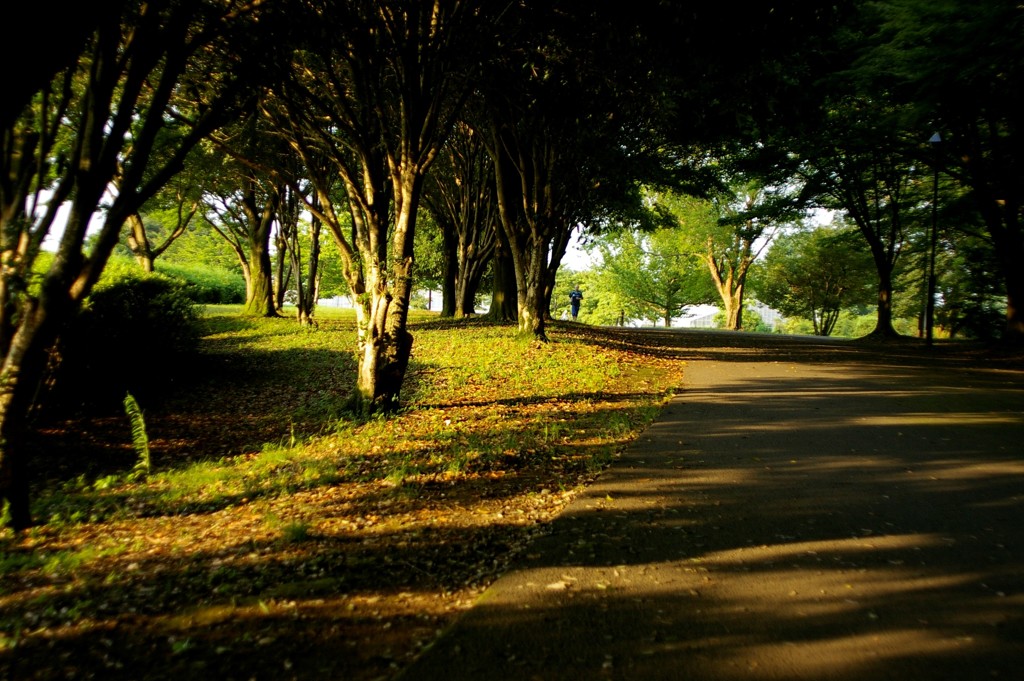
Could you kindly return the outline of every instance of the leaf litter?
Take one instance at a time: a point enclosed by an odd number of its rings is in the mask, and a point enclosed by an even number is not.
[[[218,677],[225,679],[391,678],[485,589],[575,495],[638,434],[682,381],[681,350],[663,342],[575,324],[555,324],[547,346],[518,341],[513,326],[427,322],[414,325],[415,342],[404,411],[392,419],[353,423],[340,410],[353,375],[351,322],[326,320],[314,334],[298,330],[290,319],[252,322],[252,342],[232,342],[239,319],[227,316],[229,330],[207,335],[201,371],[145,411],[157,473],[147,481],[129,484],[115,479],[104,490],[88,482],[131,467],[130,432],[116,428],[117,417],[64,419],[43,429],[49,453],[38,465],[40,509],[51,521],[18,537],[6,534],[0,542],[4,584],[0,588],[0,676],[13,679]],[[330,352],[291,353],[288,338],[299,349],[311,343]],[[258,337],[270,326],[274,347],[261,347]]]

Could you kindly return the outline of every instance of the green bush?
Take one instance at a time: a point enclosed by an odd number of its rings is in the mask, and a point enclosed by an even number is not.
[[[199,266],[180,263],[165,263],[157,260],[156,267],[158,272],[183,282],[188,295],[198,304],[240,304],[245,302],[245,281],[241,274],[218,268],[206,266]]]
[[[154,394],[180,374],[197,347],[199,332],[197,321],[201,312],[181,282],[160,274],[152,274],[115,265],[101,279],[59,342],[53,371],[54,401],[58,406],[94,406],[103,408],[120,404],[127,391],[142,398]]]

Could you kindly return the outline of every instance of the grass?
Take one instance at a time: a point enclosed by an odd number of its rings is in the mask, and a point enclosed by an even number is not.
[[[168,678],[228,670],[235,676],[259,676],[270,658],[287,658],[310,677],[378,678],[392,672],[451,617],[654,417],[663,402],[681,382],[682,361],[583,326],[555,325],[549,345],[525,341],[511,327],[478,322],[444,323],[425,313],[413,319],[414,346],[401,413],[390,419],[351,420],[342,410],[354,379],[354,322],[350,311],[321,310],[318,331],[301,328],[291,319],[247,319],[233,306],[208,306],[196,375],[182,377],[159,404],[144,405],[152,471],[144,477],[130,475],[135,452],[129,421],[100,438],[94,421],[63,422],[68,440],[103,445],[90,453],[67,452],[68,462],[49,467],[35,500],[34,515],[49,522],[19,537],[0,535],[0,677],[85,675]],[[83,472],[74,467],[84,461],[103,461],[110,451],[123,451],[122,465]],[[359,655],[339,656],[314,652],[342,642],[358,645]],[[262,641],[259,656],[238,650],[242,641]],[[301,661],[296,640],[310,651]]]

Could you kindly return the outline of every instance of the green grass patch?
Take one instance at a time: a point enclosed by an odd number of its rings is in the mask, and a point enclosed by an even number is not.
[[[241,411],[224,414],[226,420],[249,413],[279,427],[280,436],[257,449],[179,465],[154,453],[154,469],[146,480],[131,477],[130,471],[93,480],[79,478],[58,488],[44,490],[36,501],[36,516],[58,525],[209,511],[343,483],[384,483],[398,488],[433,479],[461,479],[484,473],[517,473],[539,469],[565,487],[595,474],[654,417],[661,402],[679,382],[680,373],[652,371],[643,354],[578,332],[553,333],[554,342],[543,344],[523,339],[512,326],[481,323],[437,324],[431,316],[411,326],[415,341],[401,413],[392,418],[355,421],[345,417],[341,408],[354,380],[354,316],[350,310],[324,310],[317,330],[306,329],[287,318],[267,319],[242,317],[237,306],[209,306],[204,317],[203,352],[228,373],[223,377],[208,376],[218,400]]]

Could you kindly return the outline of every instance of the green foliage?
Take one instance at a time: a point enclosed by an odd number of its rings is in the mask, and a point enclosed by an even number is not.
[[[235,272],[241,277],[241,269],[236,255],[228,245],[226,241],[213,230],[205,220],[196,220],[186,233],[172,243],[161,258],[157,260],[157,266],[166,266],[172,263],[202,268],[206,267]]]
[[[149,395],[181,374],[196,348],[199,331],[197,322],[200,312],[182,283],[160,274],[146,274],[130,263],[112,262],[59,343],[59,360],[53,377],[55,386],[54,406],[89,405],[102,409],[104,405],[120,403],[125,392]]]
[[[810,231],[801,231],[785,234],[776,239],[752,283],[759,299],[788,317],[798,317],[810,321],[815,334],[826,336],[831,335],[842,308],[869,303],[875,294],[874,286],[875,274],[873,261],[857,231],[821,227]]]
[[[138,459],[133,471],[133,479],[145,479],[151,474],[151,460],[148,436],[142,411],[134,397],[129,392],[124,399],[124,408],[131,424],[132,437],[133,443]]]
[[[177,263],[158,260],[156,264],[156,271],[184,283],[184,290],[196,304],[237,304],[245,302],[245,281],[241,274],[218,266]]]
[[[773,330],[771,326],[765,322],[760,314],[750,306],[748,305],[744,307],[743,316],[743,330],[756,333],[771,333]]]
[[[417,285],[422,288],[429,288],[437,291],[441,290],[443,283],[443,238],[441,229],[436,223],[429,209],[418,212],[415,236],[416,270]]]
[[[623,230],[598,238],[591,248],[598,253],[600,264],[585,276],[592,290],[590,309],[585,296],[583,310],[586,320],[601,324],[614,324],[639,320],[663,324],[665,319],[677,317],[685,307],[707,301],[713,296],[706,267],[701,263],[691,242],[692,234],[674,227],[661,227],[648,232]]]

